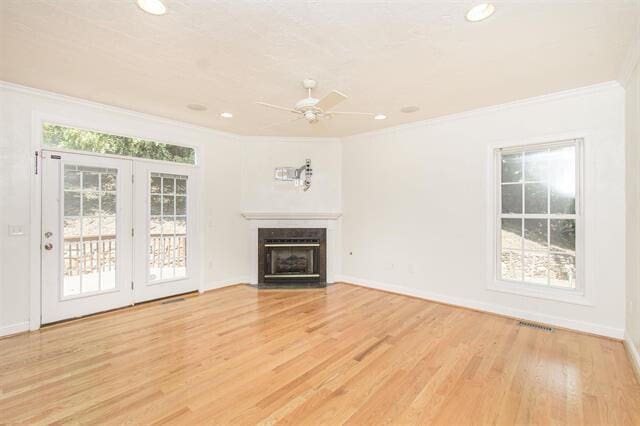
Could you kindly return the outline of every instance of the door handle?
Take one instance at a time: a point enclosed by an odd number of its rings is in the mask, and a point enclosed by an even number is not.
[[[52,250],[53,246],[53,244],[51,243],[46,243],[44,246],[45,250]]]

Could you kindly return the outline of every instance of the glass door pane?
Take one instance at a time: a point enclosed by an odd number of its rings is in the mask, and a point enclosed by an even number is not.
[[[64,265],[62,293],[64,298],[116,289],[116,226],[117,222],[116,207],[118,170],[114,168],[103,168],[69,164],[64,164],[63,229],[63,253]]]
[[[148,257],[148,276],[149,282],[153,282],[183,278],[187,276],[187,176],[161,173],[151,173],[149,185],[149,234]]]

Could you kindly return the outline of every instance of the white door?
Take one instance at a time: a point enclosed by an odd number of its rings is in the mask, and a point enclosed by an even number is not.
[[[196,276],[197,267],[196,238],[194,234],[196,181],[193,167],[142,161],[135,161],[134,208],[135,247],[134,252],[134,302],[140,302],[193,291],[198,288]]]
[[[133,253],[131,204],[132,194],[132,161],[98,156],[42,151],[42,323],[48,323],[108,310],[132,304],[132,261]]]

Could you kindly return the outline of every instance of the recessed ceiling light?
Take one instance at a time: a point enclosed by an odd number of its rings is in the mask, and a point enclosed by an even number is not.
[[[187,107],[188,108],[195,111],[204,111],[207,109],[206,106],[199,104],[188,104]]]
[[[137,0],[137,3],[140,8],[146,12],[155,15],[164,15],[166,12],[166,8],[164,4],[163,4],[161,0]]]
[[[376,114],[374,117],[375,120],[383,120],[387,118],[387,116],[383,114]]]
[[[477,5],[473,7],[468,11],[466,15],[466,19],[471,22],[476,22],[481,21],[487,18],[492,15],[495,11],[495,6],[489,3],[483,3]]]
[[[220,114],[221,117],[226,118],[232,118],[233,116],[233,114],[229,112],[224,112]]]
[[[401,108],[401,112],[406,113],[411,113],[415,112],[419,110],[419,107],[415,106],[406,106]]]

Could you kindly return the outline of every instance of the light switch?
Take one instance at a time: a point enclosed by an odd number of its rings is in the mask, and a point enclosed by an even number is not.
[[[9,236],[22,236],[26,233],[24,233],[24,229],[22,225],[10,225],[9,224],[8,229]]]

